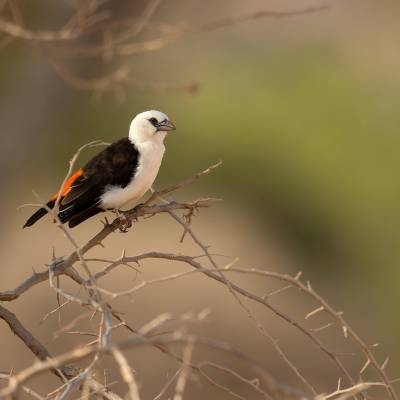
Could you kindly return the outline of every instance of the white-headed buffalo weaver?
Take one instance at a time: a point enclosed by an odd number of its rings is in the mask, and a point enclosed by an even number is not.
[[[94,157],[68,179],[61,191],[58,217],[62,223],[68,222],[69,227],[73,227],[104,210],[120,210],[131,205],[145,194],[151,187],[158,173],[165,149],[164,140],[168,132],[175,129],[175,125],[161,112],[152,110],[138,114],[131,123],[128,137],[114,142]],[[40,208],[25,223],[24,228],[31,226],[47,213],[46,208]],[[57,193],[46,205],[52,210],[59,195]]]

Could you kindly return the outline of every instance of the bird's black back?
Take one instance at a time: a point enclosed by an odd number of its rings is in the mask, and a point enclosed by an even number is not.
[[[89,161],[86,164],[83,168],[83,178],[90,180],[93,185],[99,185],[103,187],[110,185],[125,187],[129,184],[137,169],[139,158],[139,153],[137,149],[129,139],[130,138],[123,138],[107,147]]]
[[[74,218],[78,218],[81,223],[81,219],[87,212],[88,218],[92,215],[94,209],[102,210],[99,207],[102,195],[108,186],[119,186],[123,188],[128,185],[135,174],[139,163],[139,153],[137,149],[128,138],[123,138],[107,147],[84,165],[82,176],[77,179],[71,190],[62,201],[60,205],[60,218],[63,223],[69,221],[72,226],[74,223]]]

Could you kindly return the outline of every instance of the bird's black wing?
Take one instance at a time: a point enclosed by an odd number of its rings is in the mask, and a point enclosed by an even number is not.
[[[103,211],[100,207],[101,197],[108,186],[115,186],[126,187],[130,182],[136,171],[139,159],[139,152],[128,138],[124,138],[112,144],[106,148],[89,161],[82,169],[83,173],[74,182],[69,191],[62,200],[60,204],[60,211],[59,216],[62,223],[69,222],[69,226],[75,226],[99,212]]]

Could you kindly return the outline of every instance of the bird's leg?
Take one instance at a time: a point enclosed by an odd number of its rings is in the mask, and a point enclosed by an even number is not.
[[[117,217],[121,222],[121,225],[119,229],[121,233],[127,233],[130,227],[131,228],[132,227],[132,223],[131,219],[126,212],[116,209],[114,211]]]

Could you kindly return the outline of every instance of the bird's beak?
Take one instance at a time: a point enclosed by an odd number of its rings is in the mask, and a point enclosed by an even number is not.
[[[160,122],[157,126],[157,131],[161,131],[162,132],[176,130],[176,127],[171,121],[167,120],[166,121]]]

